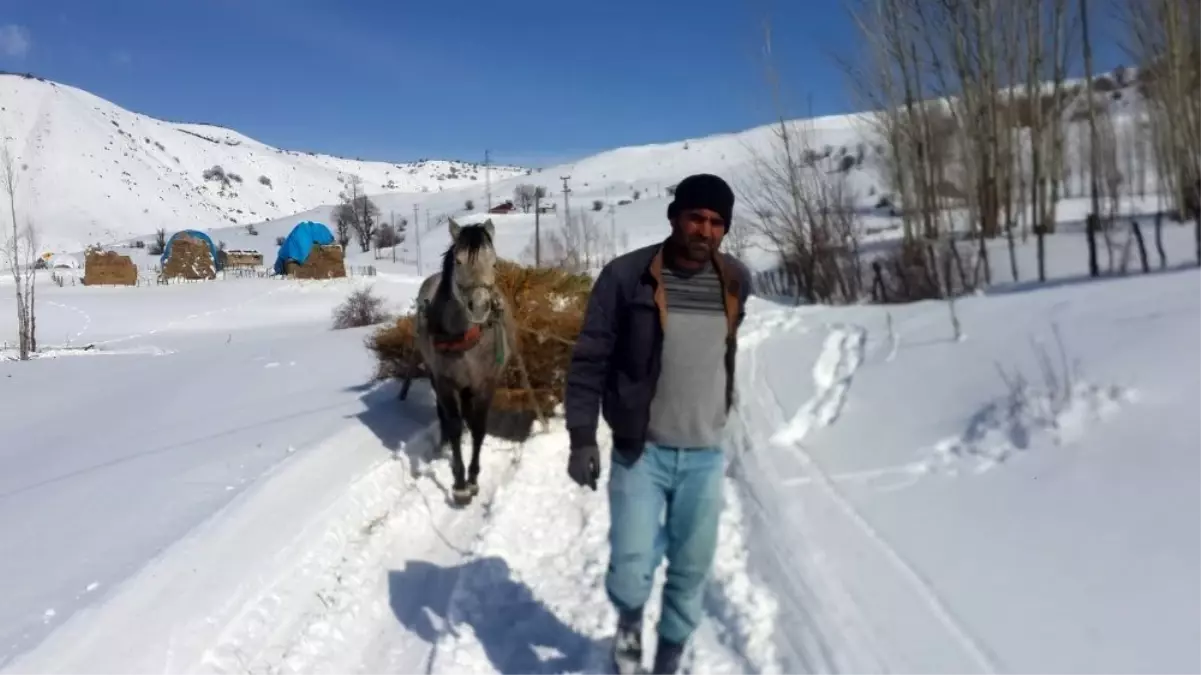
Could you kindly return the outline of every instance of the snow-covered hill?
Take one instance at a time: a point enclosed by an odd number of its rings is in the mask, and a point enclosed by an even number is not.
[[[18,208],[39,226],[45,251],[77,251],[92,243],[108,243],[157,230],[202,229],[264,221],[336,201],[347,176],[360,175],[367,193],[431,192],[484,182],[483,164],[438,160],[402,163],[368,162],[270,147],[230,129],[202,124],[171,123],[135,113],[80,89],[34,77],[0,74],[0,134],[9,144],[19,176]],[[526,173],[525,168],[493,167],[494,179]]]
[[[417,228],[410,224],[402,256],[412,272],[419,257],[423,274],[449,242],[445,219],[452,216],[462,224],[491,218],[496,225],[502,256],[532,263],[535,213],[520,211],[499,215],[486,213],[487,208],[515,198],[515,189],[526,184],[545,189],[543,204],[555,209],[539,218],[544,238],[563,230],[565,208],[586,219],[586,229],[596,234],[596,245],[616,252],[660,240],[666,233],[665,213],[672,187],[689,174],[711,171],[727,179],[740,195],[735,208],[735,227],[744,235],[753,217],[751,199],[762,190],[764,173],[781,170],[780,124],[768,124],[738,132],[609,150],[571,163],[491,181],[491,200],[482,181],[438,192],[373,196],[385,219],[416,221]],[[876,208],[886,194],[896,201],[888,182],[886,149],[867,114],[850,114],[788,121],[788,130],[803,146],[792,151],[804,170],[840,186],[860,211],[865,238],[894,236],[899,230],[899,219],[890,217],[888,208]],[[1129,74],[1119,87],[1109,75],[1094,100],[1109,113],[1114,125],[1114,142],[1125,189],[1139,192],[1138,180],[1152,202],[1157,188],[1153,166],[1140,173],[1131,164],[1137,155],[1132,138],[1144,109],[1141,97]],[[1069,200],[1086,195],[1086,128],[1081,114],[1086,100],[1082,82],[1071,80],[1064,85],[1072,96],[1064,111],[1066,175],[1060,196]],[[257,225],[258,237],[249,236],[242,227],[226,226],[211,232],[214,241],[225,241],[230,248],[256,249],[274,259],[276,237],[285,235],[299,221],[331,222],[332,204],[325,205]],[[751,235],[745,257],[752,266],[773,266],[774,254],[758,246]],[[374,253],[361,253],[352,244],[350,258],[375,264]],[[416,228],[421,230],[421,256],[417,254]],[[1064,216],[1071,221],[1077,212],[1071,210]]]

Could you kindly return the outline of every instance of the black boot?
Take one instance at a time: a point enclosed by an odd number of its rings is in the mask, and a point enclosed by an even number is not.
[[[686,643],[674,643],[659,637],[654,662],[653,672],[657,675],[667,675],[677,673],[679,670]]]
[[[643,620],[641,611],[632,612],[619,614],[617,627],[614,638],[612,655],[615,672],[621,675],[631,675],[642,672],[642,640]]]

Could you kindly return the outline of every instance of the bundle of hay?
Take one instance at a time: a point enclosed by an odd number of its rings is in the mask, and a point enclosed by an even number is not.
[[[285,265],[285,274],[298,279],[318,279],[341,278],[346,276],[343,248],[336,245],[322,245],[314,244],[306,261],[302,265],[290,259]]]
[[[85,258],[85,273],[82,283],[87,286],[100,285],[114,285],[133,286],[137,284],[138,269],[129,256],[120,255],[113,251],[103,252],[94,249],[86,251]]]
[[[551,411],[562,402],[571,351],[578,336],[592,283],[588,275],[575,275],[559,270],[524,267],[505,261],[497,261],[497,282],[508,303],[508,308],[518,328],[516,348],[521,358],[512,359],[493,401],[494,409],[520,412]],[[414,314],[410,313],[379,330],[368,339],[368,347],[375,352],[377,360],[377,377],[381,379],[425,376],[415,344]],[[524,386],[519,363],[524,364],[529,377],[529,389]]]
[[[184,234],[174,238],[171,244],[171,252],[163,268],[162,274],[163,278],[181,278],[191,280],[209,279],[216,279],[216,272],[213,254],[207,242],[201,239]]]

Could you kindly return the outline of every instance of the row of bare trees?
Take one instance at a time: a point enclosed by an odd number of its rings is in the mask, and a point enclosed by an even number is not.
[[[1102,91],[1093,73],[1090,13],[1123,11],[1127,50],[1138,66],[1136,84],[1146,103],[1145,123],[1133,118],[1135,136],[1148,135],[1160,182],[1172,196],[1172,210],[1186,217],[1200,172],[1201,55],[1197,37],[1201,29],[1201,3],[1186,0],[848,0],[866,47],[862,58],[842,62],[863,102],[876,112],[867,118],[889,149],[888,178],[904,204],[905,235],[936,236],[945,229],[946,196],[961,193],[965,196],[970,231],[995,238],[1026,213],[1037,232],[1054,232],[1070,126],[1088,123],[1087,161],[1094,212],[1099,215],[1101,199],[1117,200],[1123,179],[1117,167],[1114,122],[1107,113],[1113,82]],[[1085,86],[1069,82],[1068,72],[1083,65]],[[947,185],[954,175],[961,184]]]
[[[1073,177],[1078,180],[1076,194],[1092,197],[1088,225],[1091,272],[1098,275],[1096,235],[1103,237],[1111,270],[1116,262],[1110,227],[1119,219],[1123,196],[1145,196],[1148,187],[1168,200],[1163,209],[1182,219],[1197,219],[1201,202],[1201,3],[1188,0],[845,0],[860,32],[862,49],[852,58],[838,59],[867,114],[860,116],[881,152],[879,168],[900,216],[903,244],[886,265],[874,267],[873,293],[885,294],[881,270],[892,270],[893,291],[923,287],[940,294],[990,283],[993,275],[987,240],[1007,237],[1012,278],[1019,279],[1015,235],[1038,237],[1038,279],[1046,280],[1044,237],[1057,231],[1059,200],[1071,194]],[[866,286],[858,260],[858,221],[838,177],[808,168],[803,157],[810,147],[806,132],[780,114],[774,157],[759,156],[752,189],[746,195],[763,239],[776,250],[814,301],[857,301]],[[1121,39],[1137,69],[1120,69],[1112,75],[1095,76],[1092,53],[1098,13],[1121,16]],[[1136,93],[1142,102],[1116,117],[1111,111],[1124,96]],[[769,82],[779,102],[779,82],[769,65]],[[1201,220],[1197,221],[1198,256],[1201,261]],[[1083,81],[1068,76],[1084,70]]]
[[[1158,176],[1166,192],[1172,195],[1171,207],[1184,218],[1201,216],[1201,76],[1201,5],[1193,0],[1125,0],[1124,24],[1129,28],[1125,47],[1141,67],[1140,78],[1143,94],[1148,103],[1148,127]],[[1201,256],[1201,223],[1197,230],[1198,252]]]

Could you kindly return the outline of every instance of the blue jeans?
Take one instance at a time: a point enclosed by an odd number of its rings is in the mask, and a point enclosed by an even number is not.
[[[684,643],[697,627],[702,613],[703,590],[715,556],[719,519],[723,504],[724,453],[718,448],[679,449],[647,444],[642,455],[632,465],[614,451],[608,487],[611,517],[610,534],[610,561],[606,578],[606,590],[611,602],[621,613],[640,612],[650,595],[654,573],[665,553],[668,563],[658,634],[662,638],[675,643]]]

